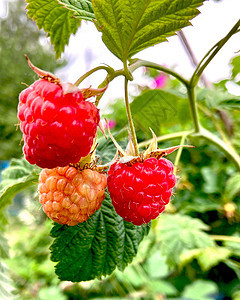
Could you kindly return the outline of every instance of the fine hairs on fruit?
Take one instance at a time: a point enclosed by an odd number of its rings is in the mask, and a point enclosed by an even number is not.
[[[115,162],[110,168],[108,174],[108,189],[114,206],[116,211],[123,219],[136,225],[141,225],[145,223],[148,223],[153,219],[157,218],[160,213],[164,211],[165,207],[169,202],[172,194],[173,187],[175,186],[176,180],[175,176],[173,173],[174,168],[172,162],[164,158],[159,158],[151,157],[140,161],[136,161],[132,163],[127,163]]]

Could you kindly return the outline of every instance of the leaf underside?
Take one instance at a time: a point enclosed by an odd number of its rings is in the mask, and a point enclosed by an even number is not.
[[[54,46],[57,58],[59,58],[65,47],[68,43],[71,34],[75,34],[77,30],[81,23],[81,20],[73,17],[74,12],[70,10],[65,8],[59,4],[57,0],[27,0],[27,8],[26,6],[28,16],[33,19],[36,23],[39,29],[43,29],[47,33],[50,38],[51,42]]]
[[[66,8],[74,12],[74,17],[86,20],[91,21],[96,18],[94,14],[91,0],[58,0],[58,2],[64,6]]]
[[[116,267],[122,271],[133,259],[137,252],[139,244],[144,237],[148,232],[150,228],[149,224],[138,226],[134,225],[123,220],[115,211],[109,197],[106,193],[106,197],[102,204],[101,209],[96,212],[89,220],[74,227],[56,224],[50,233],[55,240],[51,246],[51,260],[58,263],[56,266],[56,272],[60,280],[66,280],[75,282],[86,281],[108,275],[114,271]]]
[[[93,7],[96,18],[96,23],[97,27],[102,33],[102,39],[111,52],[124,62],[140,51],[154,45],[164,41],[169,37],[175,34],[175,32],[191,24],[190,20],[199,14],[197,7],[201,6],[204,0],[117,0],[93,0]]]

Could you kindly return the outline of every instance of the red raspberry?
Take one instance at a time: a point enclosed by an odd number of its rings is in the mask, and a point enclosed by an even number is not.
[[[39,199],[45,213],[54,221],[60,224],[66,224],[70,226],[74,226],[87,220],[94,212],[100,208],[102,202],[105,197],[105,190],[107,183],[106,175],[89,169],[79,171],[73,167],[67,166],[65,167],[59,167],[52,169],[43,169],[40,174],[39,181],[39,185],[38,189],[40,194]]]
[[[71,163],[76,163],[90,152],[100,119],[99,112],[95,105],[84,100],[82,94],[79,90],[69,93],[64,94],[63,90],[61,85],[50,82],[44,79],[39,79],[26,89],[22,91],[19,97],[18,113],[18,117],[20,121],[20,128],[23,133],[24,143],[23,151],[27,160],[32,164],[36,164],[43,168],[53,168],[59,166],[65,166]]]
[[[169,203],[172,193],[172,189],[175,185],[176,181],[175,175],[173,173],[174,168],[172,163],[168,160],[164,158],[157,159],[155,158],[148,158],[141,162],[136,162],[131,165],[131,164],[117,162],[112,165],[111,166],[108,173],[108,188],[112,201],[116,211],[123,219],[136,225],[141,225],[144,223],[148,223],[153,219],[157,218],[160,213],[164,211],[165,205]]]

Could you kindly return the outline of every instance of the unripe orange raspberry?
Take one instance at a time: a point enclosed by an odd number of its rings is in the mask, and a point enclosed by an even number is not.
[[[38,189],[40,194],[39,199],[45,213],[54,221],[60,224],[66,224],[70,226],[74,226],[87,220],[95,211],[99,209],[105,196],[105,190],[107,183],[106,175],[90,169],[87,169],[80,171],[73,167],[67,166],[65,167],[59,167],[52,169],[43,169],[40,174],[39,179],[39,185]]]

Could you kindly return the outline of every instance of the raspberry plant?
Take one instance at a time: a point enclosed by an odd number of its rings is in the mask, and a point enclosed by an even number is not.
[[[51,76],[42,73],[38,74],[41,78],[21,93],[18,116],[21,122],[21,129],[24,134],[24,153],[29,162],[44,168],[57,168],[48,170],[42,170],[23,161],[19,162],[13,161],[8,169],[4,171],[1,187],[1,209],[5,208],[17,192],[37,183],[40,173],[40,200],[48,216],[56,222],[51,232],[54,241],[50,248],[52,261],[57,262],[56,273],[60,279],[74,282],[85,281],[109,275],[117,268],[122,272],[136,255],[140,243],[149,232],[152,218],[156,224],[155,229],[162,233],[162,242],[167,244],[168,236],[161,227],[165,220],[175,221],[167,217],[161,222],[161,216],[156,219],[170,199],[176,180],[177,171],[183,148],[178,146],[173,147],[177,152],[174,165],[163,156],[172,152],[164,149],[158,151],[156,141],[167,141],[180,138],[182,147],[186,141],[206,140],[220,148],[235,164],[236,168],[240,170],[240,156],[229,140],[220,138],[204,127],[199,118],[199,110],[196,99],[196,88],[205,69],[215,56],[233,35],[239,32],[240,20],[235,24],[228,34],[211,48],[196,67],[190,79],[186,79],[173,70],[153,62],[135,58],[139,52],[149,47],[162,42],[189,24],[191,20],[199,14],[198,8],[205,1],[193,0],[154,0],[150,1],[110,0],[77,1],[37,0],[27,0],[27,15],[35,21],[39,29],[45,30],[54,46],[57,59],[63,53],[71,35],[75,33],[83,20],[93,22],[101,33],[103,42],[112,53],[122,61],[123,68],[115,71],[111,66],[101,65],[81,75],[74,85],[74,92],[64,92],[59,82],[51,82]],[[108,85],[118,76],[124,76],[124,96],[130,139],[127,149],[131,156],[126,159],[120,146],[113,140],[121,157],[111,161],[114,155],[112,151],[99,151],[100,160],[104,160],[111,153],[105,167],[111,165],[108,174],[108,190],[103,201],[102,190],[106,188],[101,186],[99,199],[93,203],[89,200],[87,208],[81,204],[85,200],[79,200],[80,208],[65,199],[69,191],[56,187],[68,184],[78,191],[78,197],[86,199],[91,193],[91,189],[95,189],[100,175],[93,176],[88,175],[94,171],[85,166],[83,170],[78,171],[75,164],[84,156],[88,155],[92,146],[99,120],[97,107]],[[140,96],[130,106],[128,87],[130,81],[134,81],[134,72],[142,66],[165,73],[179,81],[185,87],[192,123],[192,129],[164,135],[138,143],[134,122],[141,123],[141,116],[139,110],[133,108],[137,101],[148,101],[151,107],[151,99],[169,97],[173,100],[177,99],[176,95],[161,91],[149,91]],[[169,244],[170,252],[176,261],[185,248],[192,250],[196,248],[217,247],[202,230],[208,230],[204,224],[186,219],[194,229],[186,236],[191,240],[193,236],[197,239],[186,246],[181,240],[181,249],[174,252],[175,243]],[[85,100],[77,86],[90,75],[102,69],[108,73],[98,88],[91,90]],[[74,170],[73,174],[81,179],[72,185],[73,178],[64,175],[67,168]],[[176,221],[180,226],[172,227],[171,240],[174,240],[176,227],[185,229],[180,215]],[[94,177],[94,182],[86,181],[90,191],[85,194],[85,186],[81,181],[86,177]],[[148,157],[143,157],[144,151],[139,151],[148,145]],[[56,192],[61,192],[61,206],[57,201]],[[95,105],[89,101],[89,96],[95,96]],[[46,122],[45,126],[37,124],[38,120]],[[76,200],[74,195],[70,193],[69,198]],[[82,114],[77,110],[84,110],[86,114]],[[57,217],[58,211],[65,212]],[[59,121],[59,126],[52,126]]]

